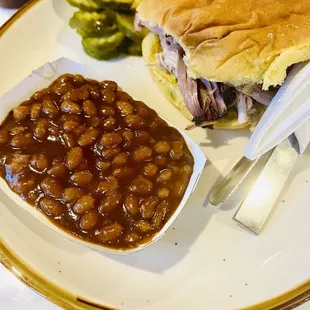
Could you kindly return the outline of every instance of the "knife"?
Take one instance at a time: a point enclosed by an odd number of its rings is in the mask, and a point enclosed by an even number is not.
[[[239,187],[244,180],[250,173],[255,167],[260,166],[261,170],[264,167],[272,152],[273,151],[269,151],[258,159],[252,161],[244,157],[233,167],[231,171],[212,188],[209,195],[209,202],[214,206],[219,206],[227,201],[232,195]]]
[[[299,149],[297,140],[294,134],[290,136],[275,148],[262,171],[258,177],[254,185],[236,213],[233,218],[241,227],[257,235],[261,232],[267,221],[275,203],[283,188],[294,166],[299,155]]]

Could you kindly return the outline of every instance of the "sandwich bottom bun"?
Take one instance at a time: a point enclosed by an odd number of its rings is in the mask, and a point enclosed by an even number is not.
[[[144,38],[142,45],[142,51],[144,60],[149,69],[152,77],[168,101],[174,105],[185,117],[191,121],[194,119],[186,106],[182,95],[179,89],[177,79],[174,75],[158,66],[157,64],[155,55],[162,51],[159,38],[156,34],[150,33]],[[258,120],[260,119],[265,110],[264,106],[255,102],[254,105],[257,112],[253,116],[249,115],[248,122],[240,124],[238,122],[238,112],[233,108],[229,108],[227,114],[220,119],[214,122],[204,123],[204,125],[212,125],[214,129],[240,129],[248,127],[252,127],[256,125]]]

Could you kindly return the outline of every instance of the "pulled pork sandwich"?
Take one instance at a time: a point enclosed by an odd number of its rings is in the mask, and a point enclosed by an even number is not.
[[[194,126],[228,129],[237,129],[256,125],[267,106],[286,77],[288,69],[294,64],[310,59],[310,0],[160,0],[144,0],[137,10],[135,26],[138,30],[142,25],[150,29],[151,33],[144,39],[142,48],[145,62],[149,66],[152,76],[166,96],[186,117],[194,122]]]

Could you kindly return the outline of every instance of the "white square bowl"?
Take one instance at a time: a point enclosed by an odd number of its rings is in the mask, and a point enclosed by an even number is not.
[[[189,182],[188,186],[181,202],[174,213],[158,233],[151,238],[147,243],[142,244],[137,247],[128,249],[127,250],[110,248],[103,245],[98,245],[85,241],[70,234],[54,225],[44,214],[23,200],[9,188],[6,182],[0,177],[0,188],[15,202],[23,209],[34,217],[44,225],[59,234],[72,241],[98,251],[120,254],[127,254],[139,251],[147,247],[160,239],[167,231],[182,210],[190,196],[195,189],[206,162],[206,158],[203,152],[195,142],[181,130],[172,124],[168,122],[170,126],[176,128],[181,134],[185,140],[194,158],[194,162],[193,173]],[[98,80],[107,79],[97,72],[66,58],[61,58],[50,63],[47,63],[38,69],[34,71],[27,77],[4,95],[0,100],[0,120],[3,121],[11,110],[30,97],[37,91],[47,87],[60,76],[64,74],[79,74],[87,78]]]

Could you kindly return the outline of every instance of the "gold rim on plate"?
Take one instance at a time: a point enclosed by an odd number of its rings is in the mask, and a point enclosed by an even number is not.
[[[22,261],[22,259],[7,246],[4,241],[0,237],[0,263],[25,284],[36,291],[55,304],[65,309],[84,310],[111,310],[111,308],[106,306],[100,305],[84,298],[73,294],[67,291],[61,287],[51,282],[38,273]],[[285,293],[269,300],[260,303],[240,310],[290,310],[310,300],[310,280]],[[0,29],[0,37],[12,26],[15,21],[30,9],[33,5],[37,4],[41,0],[30,0],[5,23]]]

